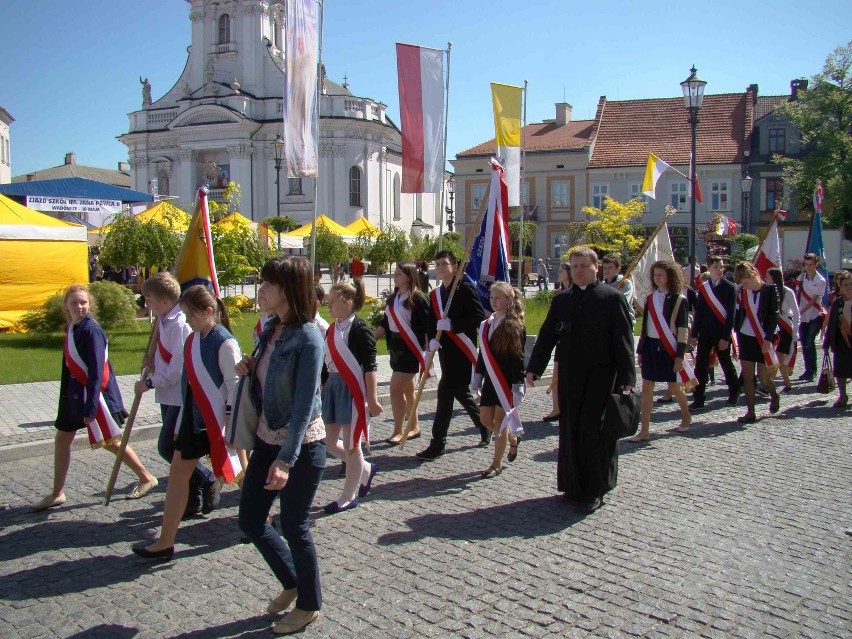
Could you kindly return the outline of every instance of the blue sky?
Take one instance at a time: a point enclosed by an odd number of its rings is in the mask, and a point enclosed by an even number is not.
[[[789,0],[766,3],[721,0],[686,3],[615,0],[535,0],[528,2],[497,0],[432,0],[425,2],[326,0],[323,56],[329,76],[340,83],[346,73],[353,93],[385,102],[392,118],[398,123],[395,41],[442,48],[452,40],[448,157],[494,136],[488,82],[528,83],[528,122],[554,117],[554,103],[564,99],[573,105],[574,120],[593,118],[599,95],[615,100],[676,96],[693,63],[708,84],[707,93],[738,92],[757,82],[761,95],[788,94],[790,79],[819,72],[828,53],[850,39],[849,0],[823,0],[817,14],[813,3]],[[81,2],[3,0],[4,36],[0,41],[0,58],[4,67],[0,104],[16,119],[11,130],[13,176],[62,163],[65,152],[75,151],[80,164],[110,168],[127,158],[126,148],[114,138],[127,130],[127,114],[141,105],[140,75],[150,78],[155,101],[175,83],[185,63],[190,39],[189,5],[183,0],[88,0]]]

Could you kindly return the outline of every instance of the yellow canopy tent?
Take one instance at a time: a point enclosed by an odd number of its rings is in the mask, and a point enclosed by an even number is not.
[[[274,244],[276,233],[264,225],[253,221],[243,216],[238,212],[234,212],[215,223],[216,226],[226,230],[233,230],[248,229],[252,231],[257,230],[260,234],[264,228],[266,231],[267,242]],[[261,235],[261,239],[264,237]]]
[[[185,233],[189,227],[190,217],[187,213],[171,204],[168,200],[164,200],[160,202],[136,215],[136,220],[140,222],[156,222],[175,232]],[[89,237],[98,236],[103,236],[110,231],[111,225],[105,225],[105,226],[93,229],[89,231]]]
[[[85,226],[68,223],[30,209],[0,194],[0,328],[10,328],[28,311],[39,306],[51,295],[61,292],[71,284],[88,282],[88,247]]]
[[[352,241],[355,236],[348,228],[341,225],[325,215],[320,213],[315,220],[318,226],[326,229],[335,234],[339,235],[346,241]],[[310,237],[312,232],[313,222],[310,222],[294,230],[282,235],[282,238],[303,238]]]
[[[345,227],[349,232],[356,236],[362,232],[367,231],[372,236],[378,235],[380,233],[380,229],[369,221],[365,216],[360,216],[360,217]]]

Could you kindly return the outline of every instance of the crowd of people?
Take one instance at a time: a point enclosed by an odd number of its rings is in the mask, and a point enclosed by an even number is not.
[[[558,270],[558,287],[527,364],[523,363],[526,338],[523,295],[507,283],[494,283],[489,292],[493,312],[487,315],[473,286],[458,274],[458,258],[447,250],[434,256],[440,286],[425,292],[417,264],[398,264],[394,289],[379,327],[372,331],[357,314],[365,300],[360,281],[334,283],[327,295],[331,326],[317,313],[324,294],[305,258],[277,257],[263,266],[257,300],[261,310],[252,355],[242,354],[231,331],[226,307],[201,285],[183,291],[171,273],[157,272],[142,284],[143,294],[158,319],[155,348],[134,391],[140,395],[153,389],[163,417],[158,452],[170,466],[160,535],[152,542],[131,548],[145,561],[171,561],[180,522],[200,512],[208,514],[218,506],[222,481],[240,485],[238,527],[263,557],[282,589],[267,606],[271,614],[292,610],[272,627],[281,634],[297,632],[318,618],[322,602],[319,563],[308,520],[329,453],[346,464],[340,496],[320,509],[330,516],[353,509],[369,494],[379,468],[368,460],[371,419],[383,412],[377,396],[376,339],[385,338],[390,355],[393,432],[385,441],[392,446],[422,436],[414,404],[416,376],[429,376],[435,353],[442,366],[430,441],[415,457],[427,463],[444,455],[455,401],[459,402],[478,431],[481,447],[494,447],[482,479],[496,478],[518,455],[523,436],[521,408],[527,391],[543,374],[554,351],[553,409],[544,419],[559,422],[557,488],[570,503],[587,514],[596,511],[618,480],[618,435],[602,427],[612,393],[631,393],[636,385],[636,359],[641,371],[641,426],[631,442],[648,441],[656,384],[662,381],[681,412],[680,431],[690,430],[692,412],[705,409],[708,375],[717,361],[722,368],[731,406],[744,394],[747,410],[739,422],[754,422],[757,392],[768,393],[770,414],[780,411],[780,393],[788,392],[797,336],[804,354],[805,371],[799,381],[812,381],[817,373],[815,338],[825,329],[824,350],[832,352],[839,393],[835,408],[848,406],[846,383],[852,372],[852,275],[844,271],[835,276],[836,294],[828,310],[821,305],[826,281],[817,271],[818,257],[809,253],[795,290],[785,286],[781,272],[771,269],[767,283],[750,263],[738,263],[729,282],[722,258],[711,258],[692,292],[678,264],[660,260],[651,267],[653,292],[643,301],[640,340],[634,349],[633,291],[615,254],[600,259],[590,247],[576,247]],[[39,511],[66,503],[64,489],[75,432],[87,428],[91,445],[116,453],[126,413],[108,357],[106,336],[91,314],[92,300],[85,285],[73,285],[65,293],[64,308],[68,320],[58,409],[53,491],[33,506]],[[129,445],[122,459],[139,480],[126,499],[142,499],[159,485]],[[277,498],[280,509],[280,531],[269,516]],[[785,373],[783,391],[774,386],[778,369]]]

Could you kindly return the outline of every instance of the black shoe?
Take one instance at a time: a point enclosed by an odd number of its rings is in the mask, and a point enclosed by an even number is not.
[[[221,486],[218,481],[214,481],[211,485],[202,488],[202,499],[201,512],[206,515],[213,511],[220,503],[221,493]]]
[[[174,547],[165,548],[165,549],[157,551],[150,551],[142,546],[135,546],[131,549],[136,555],[144,559],[162,561],[169,561],[172,559],[174,552]]]
[[[689,411],[699,411],[705,409],[705,401],[696,399],[688,405]]]
[[[345,477],[346,471],[346,462],[342,462],[339,470],[338,475],[340,477]]]
[[[755,413],[748,413],[736,419],[740,423],[753,423],[757,421]]]
[[[479,447],[486,447],[490,445],[492,441],[492,434],[489,430],[484,433],[481,433],[481,438],[478,444]]]
[[[727,405],[732,406],[737,404],[742,392],[741,388],[737,388],[736,390],[730,392],[729,397],[727,401]]]
[[[780,409],[780,395],[776,392],[771,395],[769,410],[770,414],[776,414]]]
[[[580,504],[580,508],[584,513],[588,514],[592,513],[603,506],[603,500],[600,496],[590,501]]]
[[[190,495],[183,515],[181,520],[186,520],[196,515],[201,511],[202,503],[201,497],[198,495]]]
[[[799,381],[805,381],[807,382],[814,381],[815,377],[816,377],[815,373],[813,373],[806,371],[796,379]]]
[[[558,413],[555,415],[547,415],[542,418],[542,421],[547,422],[555,422],[559,420],[560,415]]]
[[[438,458],[444,454],[444,444],[440,443],[433,439],[426,449],[416,454],[416,458],[426,461],[432,461]]]
[[[655,400],[655,403],[662,404],[668,404],[673,403],[677,400],[673,397],[674,396],[666,398],[664,397],[660,397]]]
[[[763,388],[756,388],[755,390],[755,394],[760,397],[764,398],[769,397],[769,393]]]

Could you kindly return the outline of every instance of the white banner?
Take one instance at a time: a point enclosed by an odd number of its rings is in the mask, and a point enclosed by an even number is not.
[[[667,224],[664,223],[633,271],[631,277],[634,290],[634,301],[643,308],[648,295],[654,290],[651,281],[651,267],[657,260],[667,260],[674,261],[672,248]]]
[[[43,196],[25,196],[25,206],[34,210],[53,213],[71,213],[96,226],[100,226],[112,220],[122,209],[122,202],[118,200],[107,200],[80,198],[54,197]]]
[[[286,163],[288,177],[314,177],[318,175],[318,122],[317,81],[319,46],[319,3],[315,0],[290,0],[287,4],[285,41],[286,70],[283,105],[283,119]]]

